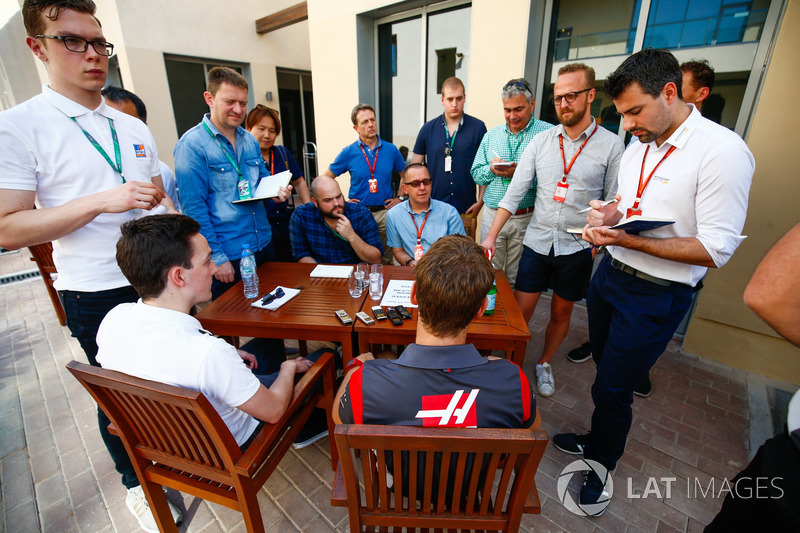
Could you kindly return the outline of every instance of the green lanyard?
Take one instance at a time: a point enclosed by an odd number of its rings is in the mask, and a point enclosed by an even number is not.
[[[111,132],[115,155],[116,166],[112,161],[101,145],[94,139],[92,135],[81,126],[74,117],[69,117],[72,121],[76,123],[89,141],[108,163],[115,172],[119,173],[123,183],[127,183],[122,170],[121,156],[118,138],[112,119],[108,117],[108,120]]]
[[[516,154],[520,147],[522,143],[524,138],[522,130],[516,134],[516,135],[507,131],[507,139],[508,147],[512,162],[516,162]],[[513,151],[511,147],[510,136],[518,139],[516,147]]]
[[[456,137],[458,132],[458,127],[455,131],[451,138],[447,125],[446,121],[443,117],[443,124],[444,128],[447,147],[446,148],[446,154],[449,154],[453,149]]]
[[[230,163],[234,168],[240,180],[244,178],[238,165],[230,153],[222,144],[219,140],[212,132],[205,122],[204,120],[202,123],[204,128],[211,137],[218,145]]]

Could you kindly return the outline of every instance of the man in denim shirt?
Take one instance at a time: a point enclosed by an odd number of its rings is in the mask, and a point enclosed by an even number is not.
[[[183,213],[200,222],[202,235],[206,238],[212,250],[212,259],[218,268],[212,287],[212,299],[215,299],[240,280],[239,263],[243,246],[247,245],[254,254],[258,265],[275,258],[271,247],[271,232],[263,201],[256,201],[234,204],[234,201],[248,198],[256,188],[261,177],[268,175],[258,143],[253,136],[240,126],[246,115],[248,85],[244,77],[229,68],[217,67],[209,71],[204,97],[210,110],[199,124],[186,132],[174,147],[175,171]],[[281,189],[280,201],[288,199],[289,189]]]

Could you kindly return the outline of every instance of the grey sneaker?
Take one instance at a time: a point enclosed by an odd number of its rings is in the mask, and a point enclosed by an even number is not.
[[[554,381],[552,369],[549,363],[543,363],[540,368],[537,364],[536,372],[537,386],[539,394],[544,397],[548,397],[554,394]]]
[[[154,516],[141,486],[137,486],[127,490],[126,505],[131,512],[136,518],[141,528],[149,533],[159,533],[159,529],[156,523]],[[180,510],[167,498],[167,501],[172,517],[176,524],[181,523],[183,518]]]

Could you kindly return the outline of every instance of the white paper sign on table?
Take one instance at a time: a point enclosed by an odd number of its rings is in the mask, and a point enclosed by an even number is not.
[[[416,308],[417,306],[411,303],[410,299],[411,287],[415,281],[409,280],[390,280],[387,286],[382,300],[380,305],[383,307],[393,307],[401,304],[407,308]]]

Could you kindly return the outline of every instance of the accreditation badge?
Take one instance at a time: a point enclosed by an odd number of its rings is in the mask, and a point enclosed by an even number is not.
[[[378,191],[378,183],[377,179],[373,178],[370,178],[368,184],[369,182],[369,189],[370,193],[377,193]]]
[[[555,191],[553,199],[557,202],[561,203],[565,202],[565,198],[569,188],[569,184],[562,180],[562,181],[558,183]]]
[[[423,247],[421,244],[417,244],[414,248],[414,258],[417,262],[418,261],[422,258],[424,254]]]

